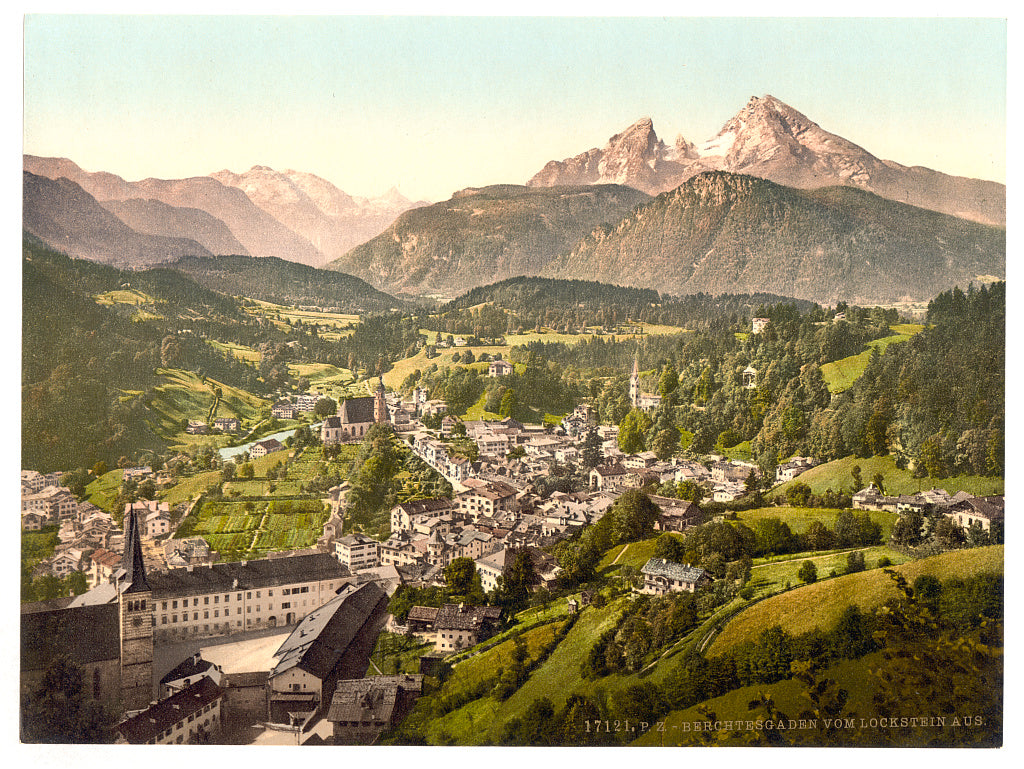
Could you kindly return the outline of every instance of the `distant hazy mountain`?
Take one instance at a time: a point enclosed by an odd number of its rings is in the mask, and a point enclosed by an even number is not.
[[[197,208],[176,207],[154,200],[129,199],[105,201],[101,205],[133,229],[145,234],[175,237],[182,233],[190,233],[190,237],[200,243],[209,253],[248,255],[248,251],[232,234],[229,228],[220,220]]]
[[[323,255],[322,263],[336,259],[352,248],[379,234],[402,212],[422,204],[409,201],[393,189],[378,199],[354,198],[324,179],[311,173],[288,170],[282,172],[263,166],[255,166],[247,172],[238,174],[225,170],[210,175],[227,186],[239,188],[261,209],[312,243]]]
[[[240,190],[227,186],[208,176],[177,180],[146,179],[138,182],[128,182],[118,176],[102,172],[85,172],[70,160],[58,158],[44,158],[26,155],[24,159],[24,170],[53,179],[64,177],[76,182],[101,203],[134,199],[155,200],[178,208],[198,208],[223,222],[247,253],[256,256],[276,256],[292,261],[316,265],[322,263],[324,258],[310,242],[290,229],[260,208]],[[170,229],[173,222],[169,219],[160,226]]]
[[[654,289],[672,294],[769,292],[820,302],[850,301],[869,302],[927,299],[953,286],[1005,277],[1005,230],[887,200],[871,193],[843,186],[804,191],[752,177],[719,172],[705,172],[633,211],[616,224],[597,227],[571,251],[551,261],[543,272],[546,276],[590,280]]]
[[[390,293],[437,294],[451,297],[466,289],[523,274],[538,274],[551,259],[570,250],[583,235],[602,222],[614,223],[649,196],[632,188],[612,185],[534,189],[512,184],[462,190],[448,201],[404,212],[386,231],[331,263],[328,267],[351,273]]]
[[[608,183],[625,184],[655,195],[673,189],[695,175],[708,170],[721,170],[761,177],[788,186],[809,189],[838,185],[860,188],[897,201],[989,224],[1005,224],[1005,186],[994,182],[952,176],[920,167],[909,167],[878,158],[850,141],[828,132],[796,110],[773,97],[754,98],[712,138],[698,146],[679,136],[671,147],[658,138],[650,118],[642,119],[610,139],[603,149],[596,148],[562,161],[550,161],[527,183],[531,186]]]
[[[24,171],[23,176],[23,230],[54,249],[69,255],[116,266],[138,268],[172,260],[186,255],[209,256],[210,252],[194,240],[140,233],[127,225],[119,218],[104,208],[78,184],[66,178],[51,179]]]

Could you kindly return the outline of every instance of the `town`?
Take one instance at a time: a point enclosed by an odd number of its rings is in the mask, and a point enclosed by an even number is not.
[[[345,398],[319,421],[285,440],[261,439],[210,469],[227,488],[249,463],[261,461],[265,478],[289,478],[309,451],[320,455],[384,439],[397,442],[451,492],[401,501],[389,508],[386,529],[351,525],[353,478],[321,490],[322,514],[307,548],[279,549],[242,560],[224,559],[202,534],[177,535],[210,497],[208,491],[171,507],[163,498],[180,480],[164,469],[129,465],[113,472],[134,497],[112,515],[63,485],[68,473],[21,471],[23,532],[56,531],[53,553],[36,561],[29,582],[68,586],[69,595],[22,603],[22,693],[52,676],[55,659],[79,669],[86,698],[120,714],[115,739],[132,744],[368,744],[395,734],[420,700],[499,638],[508,644],[539,628],[565,634],[577,619],[620,597],[704,596],[688,627],[754,595],[749,550],[728,569],[687,549],[697,532],[744,516],[744,499],[787,487],[789,505],[805,494],[795,482],[820,464],[813,457],[793,456],[766,478],[760,465],[715,454],[661,458],[653,451],[623,452],[616,425],[599,425],[595,407],[583,402],[556,424],[525,424],[515,419],[458,419],[423,387],[413,387],[406,397],[378,382],[371,395]],[[835,538],[821,523],[798,537],[777,517],[751,522],[759,542],[770,523],[784,529],[790,544],[764,545],[769,565],[774,554],[807,584],[825,576],[820,555],[835,550],[849,573],[864,568],[864,555],[890,543],[908,548],[926,539],[977,545],[1002,542],[1003,498],[937,489],[887,495],[878,477],[849,493],[848,510],[862,517],[870,531],[863,540]],[[639,525],[637,536],[624,536],[606,571],[633,547],[635,560],[602,578],[580,567],[578,543],[614,520],[614,526]],[[312,391],[276,401],[271,412],[276,419],[293,419],[332,399]],[[654,415],[662,396],[644,393],[635,357],[628,384],[632,410]],[[577,488],[562,490],[549,484],[569,468],[576,468]],[[513,364],[498,359],[487,366],[487,378],[512,375]],[[641,657],[658,659],[679,637],[648,645]],[[218,418],[216,432],[238,433],[238,419]],[[186,432],[204,436],[208,424],[190,419]],[[743,387],[756,388],[755,369],[743,371]],[[758,588],[763,597],[791,588],[780,584]],[[870,514],[885,513],[887,541]],[[762,332],[768,320],[758,318],[752,333]],[[787,551],[810,556],[786,562]],[[305,429],[308,444],[295,447]],[[136,492],[148,484],[151,499]]]

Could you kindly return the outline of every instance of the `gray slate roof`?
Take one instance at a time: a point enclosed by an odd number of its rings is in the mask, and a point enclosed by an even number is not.
[[[358,586],[348,585],[335,598],[308,614],[282,644],[274,656],[280,658],[269,676],[275,676],[296,667],[322,679],[334,668],[380,603],[387,600],[386,592],[373,581]]]
[[[370,396],[365,396],[342,401],[338,406],[338,415],[343,423],[349,424],[374,422],[374,398]]]
[[[224,691],[210,679],[204,677],[199,681],[120,724],[117,728],[130,744],[144,744],[181,720],[198,711],[221,696]]]
[[[487,622],[497,622],[500,618],[501,611],[499,607],[480,606],[469,606],[454,604],[444,604],[440,609],[435,620],[435,629],[439,630],[443,629],[480,630]]]
[[[118,607],[115,603],[21,614],[21,667],[23,671],[44,669],[57,654],[68,654],[74,664],[81,665],[107,660],[118,660],[120,656],[120,624]]]
[[[194,566],[191,572],[186,568],[177,568],[164,572],[155,572],[148,577],[155,598],[209,592],[258,589],[304,581],[334,579],[349,576],[349,571],[332,556],[323,552],[289,557],[213,564],[208,566]]]
[[[671,579],[689,582],[695,582],[705,575],[705,571],[701,568],[673,562],[658,558],[652,558],[641,568],[641,574],[664,577]]]

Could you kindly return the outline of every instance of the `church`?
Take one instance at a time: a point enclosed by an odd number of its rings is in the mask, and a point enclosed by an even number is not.
[[[638,366],[638,359],[635,355],[630,378],[629,391],[630,400],[633,408],[648,412],[655,412],[660,405],[661,401],[661,395],[642,393],[640,389],[640,376]]]
[[[59,608],[28,606],[22,608],[21,625],[21,692],[30,691],[39,685],[48,666],[59,656],[65,656],[84,671],[84,695],[119,713],[146,708],[153,698],[154,605],[143,562],[138,516],[133,509],[125,519],[126,542],[122,564],[110,589],[110,600],[100,603],[75,604],[74,600]]]
[[[373,424],[390,422],[386,403],[384,385],[380,382],[373,396],[351,398],[341,401],[338,405],[337,413],[324,419],[321,428],[321,439],[324,446],[351,441],[361,440]]]

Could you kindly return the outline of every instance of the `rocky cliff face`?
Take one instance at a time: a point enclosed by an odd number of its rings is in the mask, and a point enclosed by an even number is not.
[[[841,186],[808,190],[786,187],[754,177],[707,171],[627,214],[618,224],[595,227],[572,251],[549,262],[542,274],[549,277],[582,279],[658,290],[669,294],[769,292],[827,304],[841,300],[868,303],[926,299],[954,286],[1005,277],[1005,230],[890,201],[864,191]]]
[[[703,171],[721,170],[755,176],[789,186],[808,189],[840,184],[867,190],[887,198],[989,224],[1005,224],[1005,186],[996,183],[946,175],[929,169],[904,167],[895,162],[881,160],[859,146],[825,130],[798,111],[769,95],[762,98],[754,97],[710,139],[698,145],[679,137],[671,148],[658,138],[648,117],[610,139],[603,149],[594,149],[570,159],[550,162],[528,182],[530,186],[549,186],[566,183],[587,184],[612,182],[631,186],[654,195],[672,189]]]

